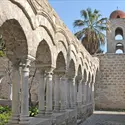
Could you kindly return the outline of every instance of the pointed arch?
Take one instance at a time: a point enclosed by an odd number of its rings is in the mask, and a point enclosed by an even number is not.
[[[62,50],[58,55],[56,61],[56,69],[55,70],[59,72],[66,72],[66,61],[64,57]]]
[[[28,55],[28,46],[27,39],[23,30],[21,26],[18,21],[14,19],[9,19],[11,20],[6,20],[0,28],[0,35],[2,36],[2,40],[5,42],[6,50],[6,54],[7,56],[10,60],[11,61],[14,63],[20,63],[21,61],[22,60],[27,59]]]
[[[39,44],[37,48],[36,57],[36,65],[39,66],[39,65],[43,67],[43,68],[46,67],[53,65],[52,64],[52,52],[49,46],[45,40],[43,39]]]
[[[123,40],[124,38],[123,33],[123,29],[121,27],[117,27],[115,31],[115,40]]]

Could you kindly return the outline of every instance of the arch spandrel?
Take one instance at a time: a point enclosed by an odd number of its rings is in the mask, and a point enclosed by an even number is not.
[[[67,52],[68,50],[68,42],[66,38],[62,33],[58,32],[55,34],[55,42],[57,47],[57,44],[61,41]]]
[[[64,56],[64,58],[66,62],[67,65],[67,50],[66,49],[63,41],[58,41],[58,43],[56,45],[56,49],[55,56],[57,57],[60,52],[62,52]],[[55,63],[56,63],[56,62],[55,61]]]
[[[69,41],[71,41],[69,37],[65,31],[64,30],[64,29],[58,26],[57,28],[56,26],[56,34],[61,34],[65,37],[63,38],[66,39],[66,43],[64,43],[68,46],[69,46],[71,42]]]

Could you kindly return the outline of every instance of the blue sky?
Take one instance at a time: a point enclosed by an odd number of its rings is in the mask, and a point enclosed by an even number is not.
[[[119,10],[121,10],[125,11],[125,0],[49,0],[49,2],[54,9],[70,30],[70,31],[74,33],[75,31],[75,29],[73,27],[73,21],[80,18],[80,10],[85,9],[89,7],[93,9],[101,10],[100,11],[100,12],[102,15],[102,17],[109,17],[112,11],[117,10],[117,6]]]

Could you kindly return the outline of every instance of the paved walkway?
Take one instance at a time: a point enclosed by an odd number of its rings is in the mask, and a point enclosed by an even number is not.
[[[80,125],[125,125],[125,112],[115,112],[101,111],[95,111],[93,115],[90,117],[83,123]]]

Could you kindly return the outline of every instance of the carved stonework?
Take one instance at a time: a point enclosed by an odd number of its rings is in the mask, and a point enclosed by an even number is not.
[[[39,13],[43,11],[43,10],[49,13],[51,10],[52,9],[49,5],[47,1],[48,0],[28,0],[28,1],[30,4],[34,9],[36,13]]]

